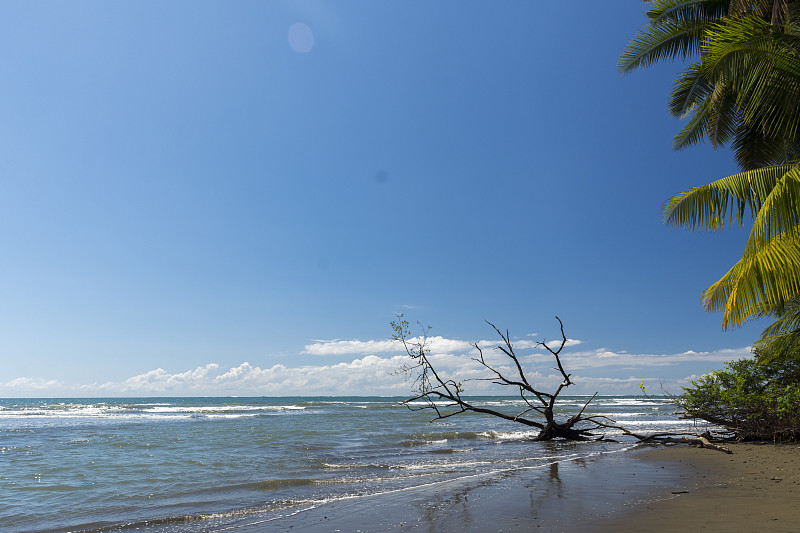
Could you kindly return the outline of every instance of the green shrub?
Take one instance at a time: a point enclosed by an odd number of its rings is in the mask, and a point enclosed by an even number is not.
[[[800,436],[800,360],[785,360],[759,363],[755,358],[728,362],[725,369],[705,375],[692,383],[691,387],[684,387],[682,394],[673,399],[689,416],[703,419],[726,428],[735,434],[737,438],[745,440],[798,440]]]

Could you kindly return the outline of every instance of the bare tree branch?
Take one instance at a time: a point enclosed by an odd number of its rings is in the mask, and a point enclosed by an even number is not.
[[[509,414],[498,410],[476,405],[463,396],[462,383],[440,375],[429,358],[428,345],[428,332],[430,328],[417,323],[421,332],[413,338],[406,322],[401,313],[392,324],[394,331],[393,339],[400,341],[412,362],[402,367],[399,371],[413,378],[412,388],[417,394],[401,403],[413,411],[430,410],[434,416],[431,421],[441,420],[467,412],[486,414],[539,429],[535,440],[543,441],[558,438],[583,441],[605,439],[605,435],[594,433],[603,430],[614,429],[643,442],[678,443],[696,444],[722,451],[728,450],[711,443],[706,435],[674,434],[640,435],[620,426],[614,420],[601,415],[585,415],[586,410],[598,393],[591,396],[576,414],[562,421],[556,420],[555,409],[556,401],[561,392],[574,383],[561,362],[561,353],[568,342],[561,319],[556,315],[562,339],[555,350],[544,340],[535,344],[552,354],[562,380],[553,393],[546,392],[530,384],[519,356],[515,351],[509,331],[503,332],[491,322],[485,321],[498,335],[502,341],[495,349],[512,361],[515,375],[509,375],[489,362],[479,344],[473,343],[478,356],[471,359],[488,372],[489,376],[474,378],[466,381],[487,381],[503,387],[515,387],[520,397],[527,407],[516,414]],[[534,412],[540,419],[533,419],[528,416]]]
[[[598,437],[579,425],[589,419],[582,416],[589,402],[575,415],[563,422],[555,420],[554,409],[556,400],[561,391],[572,384],[570,377],[564,370],[560,360],[560,354],[567,342],[562,323],[558,317],[562,338],[559,348],[555,351],[543,342],[537,344],[552,354],[563,379],[555,393],[548,393],[531,385],[513,345],[509,331],[503,332],[492,323],[487,322],[503,341],[496,349],[512,361],[517,375],[509,377],[488,362],[480,345],[473,344],[479,355],[473,360],[490,373],[491,377],[475,379],[490,381],[501,386],[516,387],[527,408],[515,415],[475,405],[463,397],[461,384],[452,379],[444,379],[436,370],[428,357],[427,346],[427,333],[429,328],[423,328],[418,336],[412,338],[406,322],[400,314],[397,320],[391,324],[395,332],[393,338],[402,342],[404,348],[415,363],[402,368],[402,372],[414,374],[414,387],[418,394],[402,403],[414,410],[430,409],[434,414],[435,421],[468,411],[490,415],[540,429],[537,440],[560,438],[575,440],[590,440]],[[533,412],[543,417],[543,421],[531,419],[526,416]],[[533,403],[526,393],[535,397],[537,401]],[[444,405],[437,403],[442,401],[449,402]],[[412,404],[421,401],[423,405]],[[597,426],[589,421],[591,427]],[[454,410],[444,411],[450,407]]]

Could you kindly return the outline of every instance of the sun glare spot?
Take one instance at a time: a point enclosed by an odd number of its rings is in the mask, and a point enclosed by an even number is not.
[[[314,47],[315,42],[313,33],[309,26],[298,21],[290,26],[288,34],[288,40],[291,47],[295,52],[302,53],[307,53]]]

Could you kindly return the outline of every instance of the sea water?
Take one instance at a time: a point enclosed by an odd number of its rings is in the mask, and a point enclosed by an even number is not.
[[[604,432],[620,442],[572,443],[535,443],[536,429],[489,416],[467,413],[431,423],[431,411],[412,411],[400,404],[401,398],[349,397],[226,398],[0,399],[0,529],[5,532],[128,531],[186,532],[228,530],[250,524],[279,524],[286,529],[293,518],[336,501],[366,499],[380,494],[403,493],[442,484],[451,486],[501,478],[511,471],[539,468],[596,455],[619,453],[632,445],[617,429]],[[679,420],[666,399],[641,397],[596,397],[587,409],[587,414],[607,416],[635,432],[692,431],[691,421]],[[472,397],[473,404],[516,414],[526,408],[519,398]],[[588,397],[565,397],[558,406],[565,417],[580,410]]]

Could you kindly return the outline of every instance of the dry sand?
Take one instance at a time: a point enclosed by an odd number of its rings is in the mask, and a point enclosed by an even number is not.
[[[615,513],[610,517],[585,524],[572,531],[613,532],[664,532],[687,531],[740,532],[800,532],[800,446],[796,444],[786,445],[760,444],[737,444],[730,447],[734,453],[730,455],[709,450],[686,447],[655,449],[637,453],[641,463],[636,469],[642,476],[653,470],[674,471],[677,476],[671,486],[665,486],[655,500]]]

